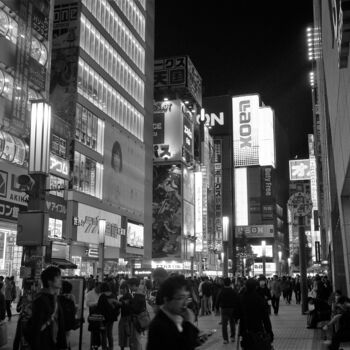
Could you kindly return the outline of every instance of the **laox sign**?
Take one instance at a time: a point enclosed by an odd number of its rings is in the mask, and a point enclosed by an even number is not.
[[[198,124],[205,122],[205,125],[210,126],[215,126],[216,123],[220,125],[224,125],[224,113],[222,112],[219,113],[219,118],[216,114],[212,113],[209,114],[204,112],[206,111],[202,108],[201,111],[201,113],[197,115],[196,120]]]
[[[251,113],[246,109],[250,109],[250,101],[248,100],[243,100],[245,101],[240,101],[239,106],[239,112],[240,112],[239,116],[240,128],[239,127],[240,133],[240,148],[249,147],[250,149],[251,145],[251,124],[250,126],[251,118]]]

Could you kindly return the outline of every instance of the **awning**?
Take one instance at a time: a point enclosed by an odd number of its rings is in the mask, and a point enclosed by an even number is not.
[[[77,269],[77,265],[68,260],[64,259],[52,258],[51,260],[51,264],[56,266],[62,269]]]

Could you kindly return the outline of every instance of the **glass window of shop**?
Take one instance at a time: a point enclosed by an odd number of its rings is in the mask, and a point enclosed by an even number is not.
[[[87,109],[77,103],[76,110],[76,128],[75,137],[78,141],[82,143],[88,147],[102,154],[103,154],[104,130],[104,122]]]
[[[2,9],[0,9],[0,35],[5,37],[13,43],[16,44],[17,42],[18,29],[18,25],[17,22]]]
[[[74,161],[73,184],[74,189],[87,194],[100,198],[102,198],[102,186],[103,170],[103,166],[95,161],[78,152],[75,152]]]
[[[14,230],[0,228],[0,275],[7,276],[11,276],[20,277],[20,271],[22,255],[22,247],[16,246],[16,240],[17,232]]]
[[[98,31],[86,17],[82,14],[81,19],[81,27],[80,46],[113,78],[142,106],[144,105],[144,82],[116,51]],[[96,50],[97,46],[101,50]]]
[[[56,196],[61,197],[63,198],[64,196],[65,180],[56,176],[50,174],[49,177],[49,182],[50,194]]]
[[[113,88],[100,77],[86,62],[79,58],[78,77],[78,92],[114,120],[143,142],[143,115],[140,113],[127,101]]]
[[[67,153],[67,140],[64,138],[57,136],[59,135],[52,134],[51,143],[51,152],[56,155],[61,156],[59,157],[65,158]]]
[[[144,74],[145,62],[145,51],[144,49],[120,18],[116,12],[106,0],[93,1],[83,0],[83,3],[95,18],[97,19],[116,42],[130,58]]]
[[[134,1],[132,0],[113,0],[118,6],[122,11],[129,21],[133,26],[136,30],[138,34],[142,37],[143,41],[145,38],[145,19],[143,15],[136,5]]]

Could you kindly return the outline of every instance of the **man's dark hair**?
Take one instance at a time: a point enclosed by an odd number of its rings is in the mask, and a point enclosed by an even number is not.
[[[54,266],[48,266],[41,274],[41,278],[44,288],[48,288],[49,286],[48,282],[51,281],[52,281],[57,277],[61,276],[61,271],[58,267]]]
[[[101,293],[106,292],[110,292],[111,290],[109,284],[106,282],[102,282],[100,286],[100,291]]]
[[[140,280],[137,278],[130,278],[127,282],[128,285],[131,286],[137,286],[137,288],[140,284]]]
[[[64,294],[68,294],[72,292],[72,284],[69,282],[65,280],[63,281],[62,282],[62,293]]]
[[[184,277],[185,276],[181,276],[177,275],[178,276],[172,276],[165,280],[161,286],[160,291],[160,293],[163,299],[165,298],[168,300],[172,300],[177,291],[181,290],[183,287],[187,288],[187,282]]]
[[[225,286],[230,286],[231,282],[230,278],[228,277],[226,277],[226,279],[225,277],[223,281],[224,285]]]

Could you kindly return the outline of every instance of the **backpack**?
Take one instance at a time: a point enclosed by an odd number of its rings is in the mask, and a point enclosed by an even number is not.
[[[62,308],[65,327],[66,332],[67,331],[76,329],[76,320],[75,316],[76,312],[76,307],[73,301],[64,295],[60,295],[59,297],[58,295],[58,300]]]

